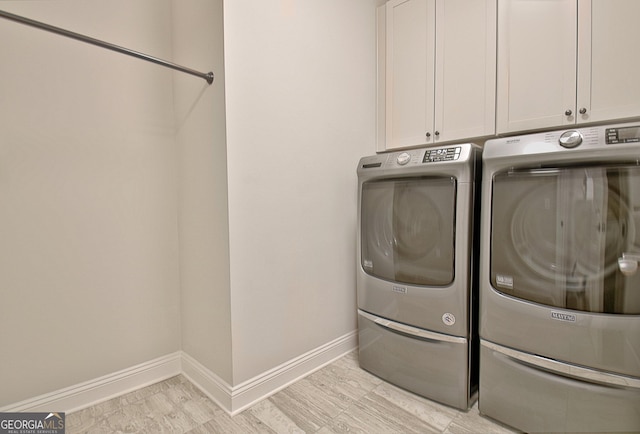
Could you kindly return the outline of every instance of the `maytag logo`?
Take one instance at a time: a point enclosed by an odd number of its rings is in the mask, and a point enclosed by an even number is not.
[[[407,289],[406,287],[398,286],[394,286],[396,285],[392,286],[392,291],[395,292],[405,294],[407,293]]]
[[[559,312],[552,311],[550,316],[554,319],[569,322],[576,322],[577,318],[576,315],[572,314],[568,314]]]

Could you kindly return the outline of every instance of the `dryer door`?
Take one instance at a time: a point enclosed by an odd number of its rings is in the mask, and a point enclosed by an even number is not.
[[[637,227],[640,223],[640,170],[639,166],[574,167],[515,171],[497,174],[493,179],[491,241],[491,279],[493,288],[514,297],[548,306],[588,312],[639,315],[640,311],[640,272],[634,273],[633,269],[640,257],[640,233]]]
[[[361,195],[361,264],[364,271],[371,276],[386,280],[410,285],[427,286],[446,286],[454,281],[454,264],[456,181],[453,177],[421,177],[377,180],[363,183]]]

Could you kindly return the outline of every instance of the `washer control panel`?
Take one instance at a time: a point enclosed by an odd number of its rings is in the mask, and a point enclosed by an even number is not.
[[[423,159],[423,163],[429,163],[447,161],[455,161],[460,157],[461,149],[460,145],[454,147],[444,148],[428,150],[426,151]]]
[[[451,164],[455,165],[465,163],[471,158],[476,159],[475,152],[476,145],[467,143],[433,148],[421,148],[411,149],[389,153],[380,153],[375,155],[363,157],[360,159],[358,171],[375,172],[379,170],[392,170],[399,169],[404,171],[419,170],[420,167],[431,166],[430,163]]]

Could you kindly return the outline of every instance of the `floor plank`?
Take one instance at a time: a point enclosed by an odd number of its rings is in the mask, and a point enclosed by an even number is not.
[[[82,410],[66,415],[67,433],[109,434],[114,433],[171,433],[208,434],[212,433],[237,434],[258,433],[262,434],[301,433],[334,434],[348,433],[384,434],[391,433],[433,433],[446,434],[487,433],[505,434],[517,432],[480,415],[476,405],[466,413],[416,395],[385,382],[360,368],[358,364],[357,352],[353,351],[264,400],[260,401],[236,416],[231,417],[184,377],[180,375]]]

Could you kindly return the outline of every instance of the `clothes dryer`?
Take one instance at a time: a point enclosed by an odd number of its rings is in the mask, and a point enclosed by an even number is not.
[[[359,358],[361,367],[390,382],[420,395],[460,409],[467,409],[474,401],[477,389],[477,284],[474,248],[477,232],[473,227],[481,159],[481,148],[471,143],[375,155],[362,158],[357,169],[359,183],[358,216],[357,292],[359,336]]]
[[[496,139],[487,142],[484,149],[480,289],[480,331],[481,343],[479,408],[481,413],[526,432],[589,432],[637,431],[640,427],[640,273],[636,270],[640,257],[640,123],[590,127],[566,131],[556,131]]]

